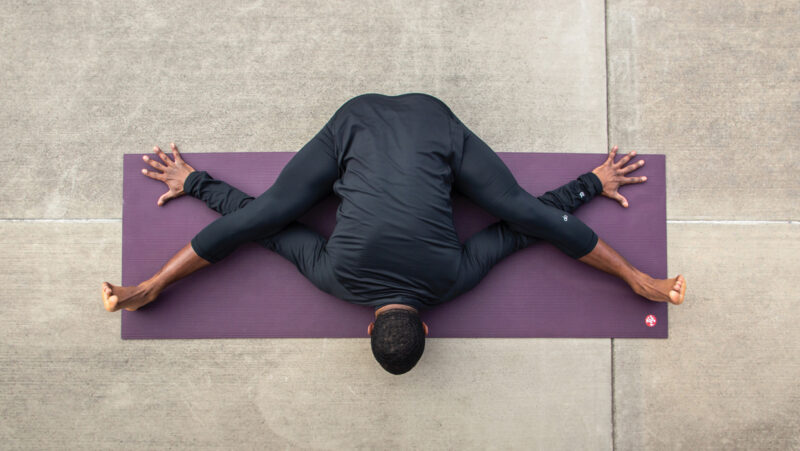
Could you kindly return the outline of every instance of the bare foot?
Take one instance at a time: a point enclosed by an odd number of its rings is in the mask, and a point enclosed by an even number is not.
[[[125,310],[134,311],[143,306],[157,299],[158,293],[143,284],[136,286],[118,286],[112,285],[107,282],[103,282],[102,287],[102,297],[104,305],[107,311],[114,312],[124,308]]]
[[[660,302],[669,302],[675,305],[680,305],[684,301],[687,284],[685,279],[682,275],[678,275],[675,279],[655,279],[648,277],[644,280],[636,284],[633,288],[637,294],[653,301]]]

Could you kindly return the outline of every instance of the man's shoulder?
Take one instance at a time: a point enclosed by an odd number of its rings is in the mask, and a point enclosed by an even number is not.
[[[361,94],[350,99],[340,106],[336,113],[337,116],[358,107],[369,106],[370,108],[383,107],[392,108],[399,104],[409,104],[432,105],[450,115],[454,114],[444,102],[432,95],[426,93],[416,92],[410,92],[392,96],[379,93],[367,93]]]

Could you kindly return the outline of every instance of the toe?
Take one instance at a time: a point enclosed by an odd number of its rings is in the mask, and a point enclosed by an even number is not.
[[[669,294],[670,299],[673,304],[678,305],[682,304],[684,301],[686,289],[687,284],[686,284],[684,279],[682,279],[678,282],[677,282],[675,287]]]
[[[110,304],[109,299],[108,297],[104,295],[103,297],[103,301],[104,307],[107,311],[112,312],[113,312],[113,306]]]

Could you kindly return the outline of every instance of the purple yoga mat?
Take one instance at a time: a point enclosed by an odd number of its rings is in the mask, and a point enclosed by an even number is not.
[[[592,337],[667,338],[667,304],[651,302],[636,295],[620,280],[567,257],[543,241],[514,254],[497,264],[474,289],[421,315],[430,327],[430,337]],[[122,339],[162,338],[345,337],[367,337],[366,329],[373,316],[373,308],[349,304],[317,289],[289,261],[254,243],[247,243],[222,261],[181,280],[164,291],[158,300],[135,312],[122,311]],[[124,155],[122,284],[132,286],[152,276],[168,259],[206,225],[220,216],[195,198],[183,197],[158,208],[155,201],[167,190],[164,184],[140,174],[145,165],[140,154]],[[666,238],[665,156],[661,155],[640,155],[647,163],[634,174],[648,176],[647,183],[622,187],[621,192],[632,206],[625,210],[615,202],[601,196],[576,211],[576,215],[596,231],[599,236],[640,269],[656,277],[667,277]],[[269,188],[294,152],[184,154],[187,163],[254,196]],[[498,153],[524,188],[536,196],[569,181],[603,163],[604,154]],[[458,195],[454,204],[454,221],[461,241],[497,219]],[[338,199],[332,195],[299,219],[327,237],[333,230]]]

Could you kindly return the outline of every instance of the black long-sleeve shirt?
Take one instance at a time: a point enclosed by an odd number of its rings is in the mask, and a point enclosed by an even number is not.
[[[324,237],[300,222],[295,221],[280,232],[262,241],[263,245],[291,261],[305,277],[321,290],[349,302],[379,307],[395,301],[419,308],[431,307],[452,299],[476,286],[496,263],[513,253],[529,246],[539,240],[530,236],[512,231],[504,221],[497,221],[470,237],[454,251],[447,251],[452,260],[444,267],[427,266],[431,278],[439,277],[442,271],[451,272],[454,267],[456,273],[448,278],[449,288],[439,293],[428,293],[419,297],[412,296],[401,301],[375,297],[367,290],[353,292],[344,287],[338,280],[328,242]],[[203,201],[211,208],[224,215],[244,206],[254,198],[223,181],[214,179],[205,171],[195,171],[190,175],[191,183],[186,183],[187,193]],[[537,198],[546,204],[570,213],[603,190],[595,175],[590,172]],[[381,286],[372,281],[375,291],[381,290]],[[365,239],[357,245],[366,246],[370,243]],[[364,286],[369,286],[370,282],[365,281]],[[391,241],[383,246],[392,246]]]
[[[398,112],[397,106],[381,108],[372,103],[368,114],[344,114],[346,103],[338,113],[340,119],[326,126],[342,148],[339,153],[339,165],[344,169],[332,189],[341,199],[335,228],[329,240],[297,221],[260,243],[287,258],[318,288],[348,302],[378,307],[394,303],[405,304],[419,309],[428,308],[452,299],[474,287],[496,263],[512,253],[536,242],[536,238],[514,231],[503,221],[497,221],[460,244],[452,222],[452,138],[448,115],[429,114],[425,121],[440,120],[444,122],[424,124],[425,134],[408,133],[409,128],[420,127]],[[186,193],[203,201],[211,208],[224,215],[247,205],[254,198],[220,180],[213,179],[206,171],[194,171],[183,185]],[[569,213],[602,191],[602,183],[590,171],[563,186],[538,197],[541,202]]]

